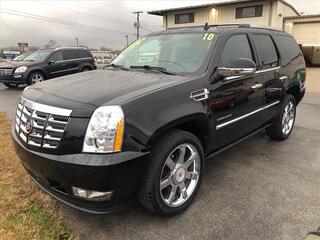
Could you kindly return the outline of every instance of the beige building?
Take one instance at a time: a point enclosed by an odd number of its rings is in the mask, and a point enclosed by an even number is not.
[[[309,63],[320,64],[320,15],[314,15],[306,16],[302,15],[290,4],[283,0],[233,0],[224,2],[178,8],[150,11],[149,14],[163,16],[163,25],[164,29],[204,25],[205,23],[212,24],[249,24],[253,26],[266,27],[271,27],[285,30],[293,35],[301,46]]]

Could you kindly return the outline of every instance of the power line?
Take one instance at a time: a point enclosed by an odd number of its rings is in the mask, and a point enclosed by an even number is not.
[[[30,18],[42,21],[67,25],[74,27],[85,28],[92,30],[94,30],[105,31],[109,33],[111,32],[121,34],[128,34],[133,35],[133,33],[119,31],[105,28],[94,26],[89,25],[85,24],[77,23],[56,18],[48,17],[43,16],[35,14],[31,14],[24,12],[12,10],[2,9],[4,10],[0,10],[3,13],[11,15],[19,16],[27,18]]]
[[[64,10],[69,11],[74,13],[88,16],[93,17],[97,19],[101,19],[106,21],[110,21],[110,18],[103,17],[99,16],[86,13],[82,12],[67,8],[59,6],[46,2],[40,2],[40,3],[50,6],[55,7],[55,8]],[[116,20],[117,23],[120,23],[128,25],[129,23],[127,22]],[[114,19],[111,21],[115,21]]]

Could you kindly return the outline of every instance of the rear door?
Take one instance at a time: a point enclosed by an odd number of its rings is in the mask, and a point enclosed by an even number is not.
[[[258,83],[255,74],[251,76],[233,77],[222,78],[212,86],[212,94],[210,97],[209,106],[214,114],[214,118],[216,129],[215,148],[220,148],[247,135],[257,129],[261,126],[261,121],[260,112],[255,112],[262,107],[263,88],[255,88]],[[256,62],[256,59],[254,50],[248,34],[244,33],[238,33],[233,35],[224,40],[226,42],[224,46],[221,54],[219,66],[222,67],[231,60],[238,58],[245,58],[250,59]]]
[[[256,80],[261,88],[263,97],[262,104],[264,109],[261,113],[262,122],[265,123],[269,121],[277,114],[282,96],[283,96],[283,83],[288,77],[282,75],[279,63],[279,53],[275,44],[275,41],[270,33],[252,33],[251,35],[257,55],[257,65]]]
[[[75,73],[80,71],[80,69],[79,65],[81,60],[80,57],[80,52],[76,49],[64,49],[63,52],[64,61],[66,65],[66,69],[65,74],[70,74]]]

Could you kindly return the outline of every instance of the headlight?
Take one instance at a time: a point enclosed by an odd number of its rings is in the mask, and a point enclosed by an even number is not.
[[[120,152],[121,150],[123,138],[124,128],[124,114],[122,108],[119,106],[102,106],[95,110],[90,120],[87,128],[83,146],[83,152],[97,153],[101,153]]]
[[[27,69],[27,67],[25,66],[21,66],[23,67],[18,67],[15,71],[15,73],[24,73]]]

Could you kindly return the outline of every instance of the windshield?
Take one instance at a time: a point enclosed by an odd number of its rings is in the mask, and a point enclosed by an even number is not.
[[[132,44],[121,53],[112,63],[113,64],[122,66],[130,69],[133,66],[141,66],[160,67],[168,71],[175,73],[193,73],[200,69],[200,68],[208,56],[209,50],[213,44],[215,44],[217,36],[212,33],[179,33],[175,34],[152,35],[138,40]]]
[[[23,54],[22,54],[13,59],[15,61],[21,61],[25,59],[29,54],[25,53]]]
[[[43,51],[37,51],[31,54],[24,59],[24,61],[26,61],[39,62],[44,60],[49,56],[52,51],[45,51],[41,50]]]

